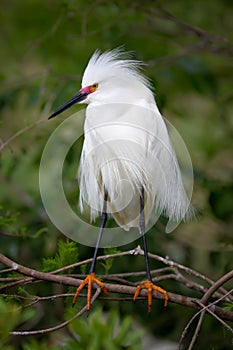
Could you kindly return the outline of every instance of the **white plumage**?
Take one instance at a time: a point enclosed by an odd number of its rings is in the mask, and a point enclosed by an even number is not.
[[[176,221],[189,218],[191,212],[189,200],[185,192],[178,163],[170,141],[165,123],[157,107],[148,81],[140,72],[141,62],[128,59],[121,59],[122,53],[119,48],[102,54],[98,51],[94,53],[85,70],[82,81],[83,91],[88,86],[97,85],[96,91],[88,94],[83,102],[87,103],[85,126],[84,125],[85,137],[79,170],[80,192],[79,204],[82,211],[87,204],[90,208],[91,220],[94,220],[102,209],[104,198],[104,189],[108,194],[108,212],[111,212],[118,225],[128,231],[131,227],[139,227],[140,197],[143,187],[145,196],[145,221],[148,222],[153,211],[158,216],[162,213],[171,220]]]
[[[168,304],[168,293],[163,289],[153,284],[150,272],[146,239],[145,235],[146,231],[145,226],[152,217],[153,224],[162,212],[169,220],[167,232],[171,230],[170,221],[178,221],[188,218],[192,212],[188,198],[185,192],[178,163],[170,141],[165,123],[157,107],[148,81],[140,72],[141,62],[128,59],[121,59],[122,51],[117,49],[102,54],[98,51],[94,53],[85,70],[80,91],[50,116],[51,119],[76,103],[88,103],[84,128],[85,136],[79,170],[80,192],[79,204],[82,211],[89,205],[91,218],[93,220],[101,213],[100,229],[90,270],[87,276],[77,289],[73,301],[73,305],[84,286],[88,284],[87,303],[87,309],[90,309],[92,283],[97,283],[107,295],[107,290],[103,283],[95,277],[95,267],[98,250],[107,218],[107,212],[112,214],[118,225],[127,231],[132,227],[138,227],[142,235],[147,279],[144,284],[137,286],[134,296],[134,302],[143,288],[148,289],[148,312],[151,312],[152,302],[152,291],[156,290],[164,295],[164,306]]]

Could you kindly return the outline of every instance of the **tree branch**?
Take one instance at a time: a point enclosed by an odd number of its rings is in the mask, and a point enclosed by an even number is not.
[[[55,272],[51,273],[47,273],[35,270],[19,264],[13,261],[2,254],[0,254],[0,262],[9,268],[22,274],[30,277],[31,281],[40,280],[77,287],[81,284],[82,280],[77,278],[69,277],[62,275],[56,275]],[[203,303],[203,300],[169,292],[168,294],[169,298],[169,301],[177,304],[196,309],[201,309],[197,301]],[[109,292],[130,295],[134,295],[135,291],[135,287],[127,285],[110,283],[105,283],[106,288]],[[219,306],[215,306],[214,313],[219,317],[227,321],[233,321],[233,312],[226,311]],[[157,299],[163,299],[163,295],[162,295],[156,291],[153,292],[153,297]],[[140,295],[145,298],[147,297],[147,291],[142,290]],[[210,289],[214,292],[217,287]],[[109,255],[111,258],[114,254]],[[94,286],[94,290],[98,287]],[[119,256],[119,253],[114,255]],[[218,287],[221,285],[218,283]],[[132,254],[132,251],[129,252]],[[25,280],[28,282],[28,279]],[[173,265],[175,264],[173,261]]]

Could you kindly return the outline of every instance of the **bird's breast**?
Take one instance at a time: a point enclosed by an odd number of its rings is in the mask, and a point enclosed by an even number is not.
[[[85,133],[85,140],[87,140],[86,147],[96,147],[104,143],[109,143],[111,146],[116,140],[124,143],[128,141],[138,144],[145,148],[145,152],[147,152],[150,141],[154,136],[156,128],[156,122],[154,112],[150,109],[138,105],[124,104],[116,103],[118,104],[111,104],[99,105],[92,107],[88,105],[84,129]]]
[[[147,202],[145,211],[147,220],[152,209],[153,203],[153,197],[151,194],[150,184],[153,176],[153,162],[150,156],[150,145],[153,139],[155,131],[155,119],[151,110],[140,106],[116,104],[114,106],[110,105],[106,105],[93,108],[88,108],[85,124],[85,138],[81,160],[81,183],[86,189],[87,197],[86,202],[90,205],[94,205],[101,212],[103,193],[105,189],[108,193],[109,200],[108,207],[115,219],[121,227],[128,229],[139,225],[140,202],[140,196],[142,188],[146,189]]]

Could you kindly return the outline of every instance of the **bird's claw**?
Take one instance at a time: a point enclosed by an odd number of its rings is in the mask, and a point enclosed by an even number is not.
[[[136,289],[133,300],[135,302],[140,293],[141,290],[143,289],[147,289],[148,291],[148,313],[150,313],[152,309],[152,305],[153,291],[154,290],[163,294],[164,296],[164,306],[166,307],[168,304],[168,295],[167,291],[156,285],[151,281],[149,280],[148,279],[145,283],[137,286]]]
[[[75,305],[77,298],[81,290],[87,285],[88,290],[87,293],[87,309],[89,312],[91,305],[91,300],[92,284],[95,283],[101,288],[106,295],[108,295],[108,292],[104,284],[104,283],[97,279],[95,273],[93,272],[94,273],[90,273],[83,281],[77,289],[73,300],[73,306]]]

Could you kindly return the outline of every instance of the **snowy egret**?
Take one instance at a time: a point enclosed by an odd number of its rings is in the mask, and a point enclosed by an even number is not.
[[[87,103],[84,131],[85,135],[79,170],[80,190],[80,197],[79,202],[81,210],[88,204],[92,221],[101,212],[100,230],[89,274],[78,288],[73,301],[75,303],[79,293],[86,284],[88,286],[87,299],[87,308],[90,309],[92,283],[98,284],[107,296],[107,290],[104,284],[96,278],[95,271],[97,254],[107,217],[109,211],[118,225],[127,231],[132,227],[137,227],[141,234],[143,242],[146,271],[146,282],[137,286],[134,297],[135,302],[142,288],[148,289],[148,311],[151,311],[153,289],[163,294],[165,307],[168,302],[168,295],[166,291],[153,283],[150,272],[146,236],[146,226],[153,212],[162,213],[171,220],[178,221],[189,218],[191,212],[189,200],[185,192],[176,156],[170,141],[165,123],[158,109],[148,80],[140,71],[142,62],[130,59],[127,53],[124,54],[120,48],[102,53],[96,51],[91,58],[84,72],[82,80],[82,87],[77,94],[53,113],[49,118],[54,117],[75,104],[82,103]]]

